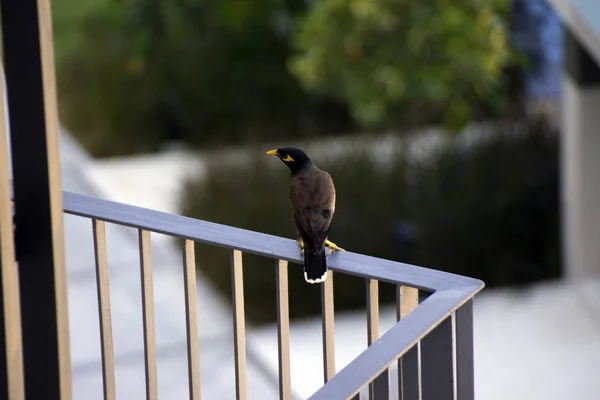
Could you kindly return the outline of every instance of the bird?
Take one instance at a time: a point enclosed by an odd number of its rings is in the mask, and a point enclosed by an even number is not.
[[[304,279],[311,284],[326,282],[327,273],[326,256],[335,250],[345,250],[328,239],[335,211],[336,193],[333,181],[329,173],[318,168],[310,159],[303,150],[293,147],[287,147],[267,151],[267,154],[276,156],[290,169],[291,177],[289,191],[289,201],[293,220],[297,233],[297,242],[304,257]],[[329,252],[325,253],[325,246],[329,246]]]

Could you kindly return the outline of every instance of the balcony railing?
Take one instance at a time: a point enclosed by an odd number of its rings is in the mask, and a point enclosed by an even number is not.
[[[334,352],[334,304],[333,287],[335,274],[330,273],[326,282],[321,285],[324,385],[310,399],[339,399],[360,398],[362,388],[369,385],[370,399],[390,399],[389,366],[398,361],[398,391],[401,399],[445,400],[452,399],[468,400],[474,398],[473,361],[473,296],[484,287],[480,280],[344,251],[335,253],[328,258],[330,271],[362,277],[366,281],[367,304],[366,308],[368,348],[336,374]],[[138,229],[141,274],[146,387],[148,399],[157,399],[157,378],[152,276],[151,231],[182,239],[190,399],[200,399],[199,349],[196,305],[194,241],[231,249],[231,256],[236,398],[246,399],[246,345],[242,254],[246,252],[274,259],[277,294],[277,322],[279,361],[279,393],[281,399],[291,399],[288,285],[288,262],[302,263],[301,253],[294,240],[288,239],[71,193],[63,192],[64,212],[91,219],[94,240],[101,338],[103,382],[106,399],[115,399],[115,377],[111,325],[105,222],[121,225]],[[378,338],[379,315],[378,281],[394,283],[397,288],[397,324]],[[418,305],[418,290],[432,293]]]

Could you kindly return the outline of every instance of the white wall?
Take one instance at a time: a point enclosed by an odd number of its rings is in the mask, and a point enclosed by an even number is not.
[[[563,81],[562,151],[562,161],[563,241],[565,276],[569,279],[581,279],[594,275],[600,275],[600,85],[580,87],[566,74]]]

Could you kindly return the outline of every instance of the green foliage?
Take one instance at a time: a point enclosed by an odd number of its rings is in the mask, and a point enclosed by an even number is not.
[[[473,0],[458,2],[450,0],[420,1],[394,0],[323,0],[316,2],[295,33],[294,44],[298,53],[290,62],[290,69],[309,89],[334,95],[348,102],[355,117],[369,127],[413,119],[412,113],[426,112],[421,118],[431,118],[432,112],[440,114],[447,126],[456,132],[471,119],[477,105],[488,96],[494,96],[488,101],[492,107],[501,106],[504,93],[499,84],[508,55],[504,22],[508,2],[504,0]]]
[[[57,47],[59,53],[57,72],[62,117],[66,124],[90,151],[97,156],[152,151],[168,140],[184,140],[188,145],[197,146],[247,142],[290,136],[298,137],[352,130],[350,118],[344,105],[325,96],[306,93],[287,70],[286,60],[290,53],[288,41],[294,18],[304,10],[303,2],[276,0],[182,0],[163,2],[154,0],[120,1],[99,0],[92,12],[81,12],[79,18],[71,19],[64,17],[66,6],[56,5],[58,30]],[[70,0],[57,0],[62,4],[68,4]]]
[[[75,0],[55,0],[51,2],[53,22],[53,37],[55,44],[54,48],[55,52],[55,63],[62,64],[63,60],[71,54],[80,51],[80,48],[85,45],[82,36],[78,34],[85,20],[91,15],[97,12],[101,12],[112,0],[89,0],[85,1]]]
[[[427,163],[409,164],[400,149],[393,149],[393,158],[383,167],[372,162],[373,155],[358,150],[335,160],[313,160],[330,173],[336,185],[337,197],[336,213],[330,237],[332,241],[350,251],[416,264],[481,278],[490,286],[525,283],[559,275],[558,140],[553,129],[539,122],[530,125],[522,123],[482,132],[489,139],[466,150],[454,145],[446,146]],[[220,163],[210,166],[206,181],[187,182],[181,208],[185,215],[294,239],[295,232],[290,216],[288,198],[289,172],[279,161],[264,155],[264,149],[255,149],[256,155],[250,163],[235,166]],[[275,320],[275,285],[273,262],[264,258],[244,254],[247,317],[257,323]],[[319,287],[304,283],[300,265],[291,265],[289,281],[292,318],[314,315],[320,311]],[[198,261],[201,272],[221,290],[229,295],[231,282],[227,250],[198,244]],[[365,306],[365,280],[338,274],[334,277],[336,309],[340,310]],[[417,235],[412,242],[398,234],[401,224],[409,222],[417,226]],[[393,287],[385,285],[380,289],[381,301],[394,300]]]
[[[112,1],[102,1],[94,10],[68,24],[57,23],[57,54],[57,81],[61,118],[85,147],[95,155],[122,154],[154,150],[157,142],[163,131],[155,107],[154,86],[156,80],[150,77],[143,61],[143,51],[140,47],[138,30],[131,24],[128,9],[123,3]],[[69,47],[69,42],[58,39],[77,36],[77,43]],[[59,22],[62,13],[56,13]],[[55,7],[67,0],[61,0]]]
[[[53,5],[58,91],[62,121],[95,157],[154,151],[170,140],[181,140],[188,145],[201,147],[315,136],[359,131],[358,122],[365,128],[390,128],[401,131],[415,124],[444,122],[454,133],[475,117],[495,115],[509,103],[501,72],[508,62],[504,26],[507,16],[506,0],[470,0],[466,2],[386,0],[322,0],[309,4],[302,0],[177,0],[166,2],[155,0],[92,0],[88,1],[56,0]]]

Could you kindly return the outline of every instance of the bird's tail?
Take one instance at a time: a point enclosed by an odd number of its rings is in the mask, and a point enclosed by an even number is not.
[[[326,255],[324,248],[321,252],[314,252],[309,250],[305,251],[304,258],[304,276],[306,281],[311,284],[324,282],[326,278],[327,274]]]

